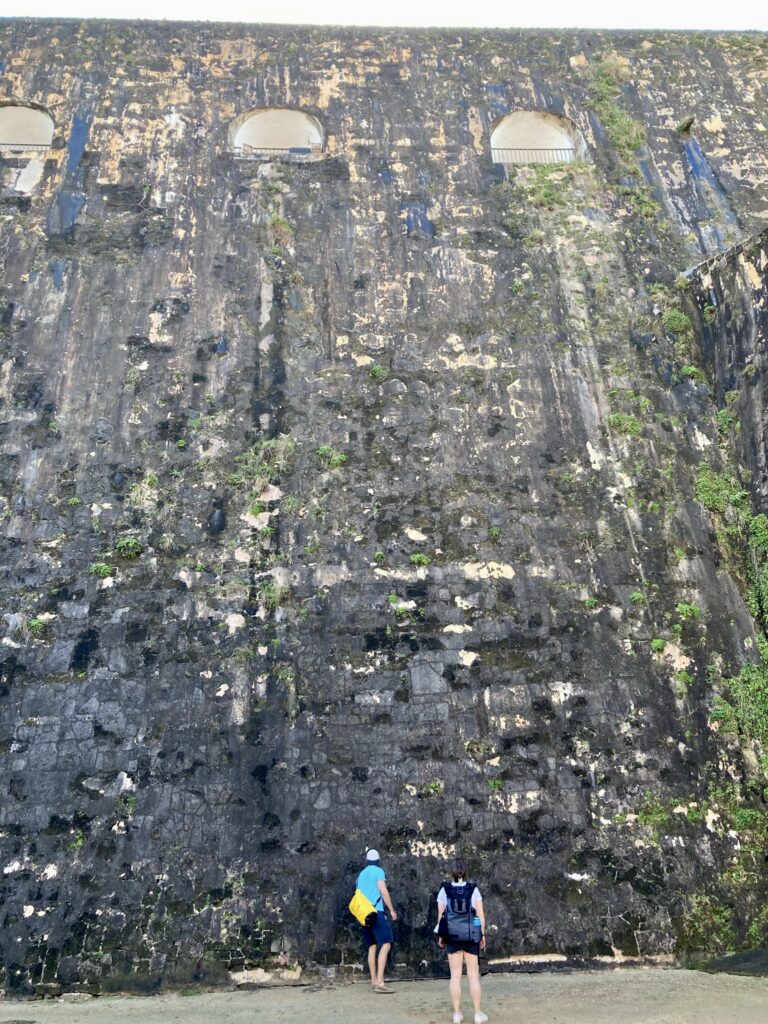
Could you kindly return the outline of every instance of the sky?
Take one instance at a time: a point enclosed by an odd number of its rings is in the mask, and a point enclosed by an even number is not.
[[[532,28],[591,28],[768,31],[768,0],[742,0],[738,3],[705,3],[700,0],[637,0],[633,3],[618,3],[614,0],[541,0],[535,3],[516,3],[512,0],[460,0],[391,0],[375,7],[358,0],[325,0],[321,3],[304,0],[214,0],[39,0],[3,0],[0,15],[14,17],[162,19],[191,21],[202,20],[247,22],[346,25]]]

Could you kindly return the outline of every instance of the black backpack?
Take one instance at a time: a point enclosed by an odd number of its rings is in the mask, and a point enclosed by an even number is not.
[[[449,941],[472,942],[480,942],[482,936],[480,923],[472,909],[471,903],[473,893],[476,887],[473,883],[467,883],[461,887],[457,887],[447,881],[443,886],[447,899],[446,907],[443,917],[445,922],[444,935]]]

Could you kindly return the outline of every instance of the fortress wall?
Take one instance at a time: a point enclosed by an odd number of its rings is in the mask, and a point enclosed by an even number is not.
[[[712,362],[705,335],[677,337],[662,326],[681,271],[765,225],[767,166],[758,142],[768,69],[763,37],[549,33],[413,33],[200,25],[0,21],[0,96],[45,107],[57,126],[46,158],[0,157],[0,406],[3,638],[0,695],[2,930],[5,987],[22,995],[228,981],[231,970],[358,962],[358,937],[345,908],[366,844],[383,851],[400,917],[397,956],[411,971],[432,969],[432,898],[455,851],[466,855],[486,897],[495,956],[556,951],[572,957],[663,954],[746,937],[764,905],[765,873],[753,856],[737,882],[729,870],[750,844],[732,828],[723,792],[747,792],[760,749],[713,728],[709,707],[724,678],[758,656],[740,570],[719,548],[709,513],[695,498],[696,468],[726,464],[707,383],[679,373],[682,357]],[[585,135],[590,160],[563,168],[504,170],[490,161],[490,127],[518,107],[568,116]],[[238,161],[226,148],[230,123],[252,107],[300,107],[323,122],[328,148],[321,160]],[[619,110],[641,122],[647,142],[628,163],[622,147]],[[594,99],[597,68],[616,84],[610,108]],[[724,905],[732,933],[714,934]],[[691,134],[674,128],[695,114]]]

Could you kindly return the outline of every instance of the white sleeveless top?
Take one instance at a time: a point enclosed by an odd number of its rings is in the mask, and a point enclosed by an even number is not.
[[[475,886],[471,899],[471,908],[475,909],[478,902],[482,902],[482,897],[479,888]],[[448,898],[444,887],[441,887],[437,897],[438,906],[447,906]],[[464,882],[460,882],[452,883],[457,890],[461,891],[466,884],[465,880]]]

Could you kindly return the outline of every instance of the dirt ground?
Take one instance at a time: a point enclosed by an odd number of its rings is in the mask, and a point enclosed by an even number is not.
[[[493,1024],[765,1024],[768,1019],[768,979],[671,970],[638,969],[566,974],[492,975],[483,979],[483,1007]],[[247,1024],[416,1024],[449,1024],[451,1017],[445,980],[395,983],[393,995],[374,995],[365,983],[340,985],[330,988],[308,987],[208,993],[193,996],[107,997],[81,1002],[0,1002],[0,1024]],[[463,1007],[467,1024],[472,1024],[471,1007],[466,992]]]

